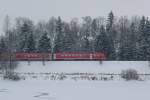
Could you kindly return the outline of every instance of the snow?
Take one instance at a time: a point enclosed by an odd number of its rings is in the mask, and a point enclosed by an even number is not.
[[[122,81],[76,81],[39,81],[41,80],[35,81],[30,81],[21,81],[17,82],[5,81],[1,81],[0,84],[0,99],[3,100],[54,100],[52,99],[57,100],[149,100],[150,96],[149,94],[150,92],[150,81],[128,81],[130,82]]]
[[[0,80],[0,100],[101,100],[99,99],[106,100],[149,100],[150,96],[149,94],[150,92],[150,79],[142,81],[126,81],[122,79],[120,80],[106,80],[108,81],[100,80],[72,80],[68,78],[69,79],[61,80],[53,80],[40,78],[32,79],[28,78],[24,80],[16,81]],[[98,73],[120,73],[121,71],[122,70],[130,68],[136,69],[139,73],[150,73],[150,69],[148,66],[148,62],[146,61],[105,61],[101,66],[98,61],[47,61],[45,66],[42,65],[42,62],[38,61],[30,63],[30,67],[27,62],[23,61],[19,63],[19,67],[15,70],[16,72],[27,73],[47,73],[51,72],[64,73],[87,73],[85,72],[97,74]],[[41,75],[43,74],[38,74]]]
[[[141,74],[150,74],[150,67],[148,67],[148,62],[146,61],[103,61],[103,63],[104,64],[100,65],[99,61],[47,61],[45,66],[44,67],[41,61],[34,62],[30,62],[30,65],[27,64],[29,63],[24,61],[19,63],[19,67],[15,70],[16,72],[27,73],[48,73],[53,72],[60,73],[115,73],[115,74],[119,73],[123,70],[131,68],[136,70]]]

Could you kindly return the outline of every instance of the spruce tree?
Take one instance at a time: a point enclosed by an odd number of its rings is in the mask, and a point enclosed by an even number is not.
[[[8,63],[7,59],[8,61],[8,55],[7,57],[8,53],[8,49],[5,42],[3,38],[0,40],[0,71],[1,69],[4,73],[5,68],[6,69],[8,65],[7,61]]]
[[[27,44],[29,34],[33,33],[32,32],[31,26],[24,22],[24,23],[21,28],[21,30],[19,36],[20,41],[19,42],[19,50],[17,51],[23,52],[27,52],[28,49]]]
[[[0,53],[7,52],[7,48],[8,49],[5,42],[3,38],[0,40]]]
[[[56,26],[56,30],[57,36],[56,37],[54,50],[55,54],[57,52],[65,52],[63,51],[64,47],[63,45],[64,45],[63,41],[64,43],[64,36],[62,30],[62,22],[60,17],[59,16],[56,24],[58,24]]]
[[[56,23],[57,24],[56,27],[56,32],[58,33],[62,33],[62,21],[60,16],[59,16]]]
[[[146,55],[146,60],[150,61],[150,22],[147,18],[146,23],[145,30],[146,34],[145,38],[146,36],[145,40],[146,38],[146,45],[145,43],[146,47],[145,45],[146,49],[146,53],[145,57]]]
[[[150,20],[149,22],[148,17],[145,21],[145,25],[143,29],[143,33],[141,32],[139,39],[140,40],[139,43],[139,49],[140,53],[138,54],[143,54],[139,56],[142,57],[140,60],[150,60]]]
[[[137,32],[136,28],[135,23],[131,23],[130,30],[129,41],[128,39],[129,42],[131,55],[130,58],[130,60],[137,60],[138,59],[137,56]]]
[[[95,50],[96,52],[100,52],[104,53],[106,57],[109,57],[110,56],[112,52],[111,53],[112,49],[111,51],[111,46],[110,45],[112,44],[109,43],[109,39],[106,33],[106,31],[104,27],[105,26],[101,26],[100,33],[97,37],[95,43]],[[106,59],[111,60],[109,58]]]
[[[28,38],[27,43],[27,52],[35,52],[36,50],[35,44],[36,46],[36,44],[32,33],[31,33]]]
[[[130,27],[130,29],[126,29],[127,31],[122,33],[121,37],[121,41],[122,40],[120,44],[119,55],[119,60],[123,60],[127,61],[136,60],[137,56],[137,52],[136,41],[136,35],[135,26],[133,22]]]
[[[116,52],[115,47],[115,37],[116,39],[115,35],[116,37],[116,32],[113,28],[114,22],[114,15],[112,11],[108,14],[108,17],[106,27],[106,33],[108,37],[108,40],[110,49],[108,55],[107,53],[107,58],[110,60],[115,60],[116,58],[116,54],[115,50]]]
[[[91,31],[94,38],[96,37],[94,36],[96,36],[98,32],[98,28],[96,19],[93,19],[91,26]]]
[[[47,33],[44,33],[41,37],[39,41],[38,47],[38,51],[43,53],[50,52],[51,48],[50,44],[50,40],[47,35]]]
[[[46,31],[41,37],[38,44],[38,49],[39,51],[42,55],[43,62],[42,60],[43,64],[44,65],[45,65],[45,61],[48,56],[47,53],[51,52],[50,49],[51,51],[50,39],[48,37]]]
[[[86,37],[84,37],[84,43],[82,48],[83,52],[90,52],[90,48],[91,50],[90,46],[90,42],[88,38]]]
[[[106,28],[107,32],[108,31],[112,30],[114,22],[114,15],[112,11],[108,14],[108,16]]]
[[[66,52],[73,52],[74,51],[73,48],[74,44],[75,46],[75,42],[74,38],[73,33],[71,33],[69,25],[67,24],[64,29],[65,33],[64,39],[63,42],[64,45],[62,46],[64,47],[63,51]]]
[[[147,41],[146,37],[147,39],[147,34],[146,29],[147,31],[146,20],[144,16],[143,16],[140,22],[139,29],[138,42],[138,60],[146,60],[147,50],[147,42],[146,39]]]

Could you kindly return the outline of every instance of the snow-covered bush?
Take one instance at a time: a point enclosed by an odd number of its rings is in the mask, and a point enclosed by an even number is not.
[[[130,80],[138,80],[139,78],[139,76],[136,70],[134,69],[126,69],[128,70],[124,70],[121,72],[121,76],[123,79]]]
[[[99,79],[95,76],[93,76],[92,75],[91,80],[97,80]]]
[[[58,80],[63,80],[67,78],[68,77],[64,75],[60,75],[58,78]]]
[[[4,74],[3,78],[5,79],[17,81],[21,79],[17,73],[9,72],[8,72]]]

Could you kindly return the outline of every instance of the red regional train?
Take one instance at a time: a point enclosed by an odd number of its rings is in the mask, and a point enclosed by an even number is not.
[[[24,61],[22,60],[26,61],[29,60],[33,61],[46,60],[57,60],[55,61],[60,60],[106,60],[106,57],[104,53],[98,53],[100,52],[92,53],[77,53],[79,52],[71,53],[68,52],[64,53],[53,53],[55,54],[47,53],[15,53],[15,58],[16,60],[20,60]]]

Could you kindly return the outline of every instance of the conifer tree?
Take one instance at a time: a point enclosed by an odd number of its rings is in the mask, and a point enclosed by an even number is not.
[[[34,38],[32,33],[31,33],[28,38],[27,43],[27,52],[35,52],[36,50],[36,46],[35,48],[36,44]]]
[[[147,31],[146,20],[144,16],[143,16],[140,22],[139,29],[138,42],[138,60],[146,60],[147,50],[147,42],[146,44],[147,40],[146,42],[147,38],[146,40],[147,36],[147,34],[146,29]]]
[[[121,39],[122,41],[120,45],[119,54],[119,60],[123,60],[127,61],[136,60],[137,56],[137,52],[136,41],[136,32],[135,34],[136,30],[135,32],[135,27],[134,23],[132,23],[129,30],[128,28],[126,32],[122,33],[124,35],[121,35]]]
[[[146,39],[145,37],[146,41],[146,45],[145,43],[146,50],[145,57],[146,55],[146,60],[150,61],[150,22],[147,18],[146,22],[145,31],[146,32],[145,35]]]
[[[96,39],[95,46],[95,51],[97,52],[101,52],[105,54],[107,58],[108,56],[109,57],[110,54],[111,56],[111,47],[109,43],[109,39],[106,33],[106,31],[104,27],[105,26],[101,26],[100,33],[97,37]],[[109,58],[106,59],[110,60],[109,59]]]
[[[64,36],[62,30],[62,22],[60,17],[59,16],[57,21],[56,25],[57,23],[56,28],[56,32],[57,34],[55,42],[54,52],[63,52],[64,46],[63,48],[64,42],[63,44],[64,40]]]
[[[96,36],[98,32],[98,28],[96,19],[93,19],[91,26],[91,31],[94,38]]]
[[[139,59],[137,60],[150,60],[150,22],[147,18],[146,20],[145,17],[142,17],[141,21],[140,22],[139,30],[138,45],[138,57]]]
[[[73,35],[73,33],[71,33],[69,25],[67,24],[64,29],[65,33],[65,35],[63,41],[63,45],[64,43],[63,47],[64,47],[63,51],[68,52],[73,52],[74,50],[73,51],[73,46],[75,43],[74,37],[75,38]]]
[[[7,47],[5,42],[3,38],[0,40],[0,53],[7,52]]]
[[[107,31],[111,31],[113,27],[114,21],[114,15],[112,11],[108,14],[108,16],[106,28]]]
[[[19,45],[19,51],[23,52],[27,52],[28,49],[27,44],[29,34],[33,33],[32,32],[31,26],[26,23],[24,23],[21,28],[21,31],[19,35],[19,40],[20,38]]]
[[[107,58],[110,60],[115,60],[116,58],[116,54],[115,50],[116,52],[115,47],[115,33],[116,35],[115,31],[116,32],[113,28],[114,22],[114,15],[112,11],[111,11],[108,16],[106,27],[106,33],[108,37],[109,47],[110,47],[109,54],[107,54]]]
[[[47,35],[47,33],[44,33],[41,37],[39,41],[38,48],[39,52],[46,53],[46,52],[50,52],[51,47],[50,44],[50,40]]]
[[[82,51],[83,49],[83,52],[90,52],[90,48],[91,50],[90,46],[90,42],[88,38],[86,37],[84,37],[84,43],[82,49],[83,47]]]

